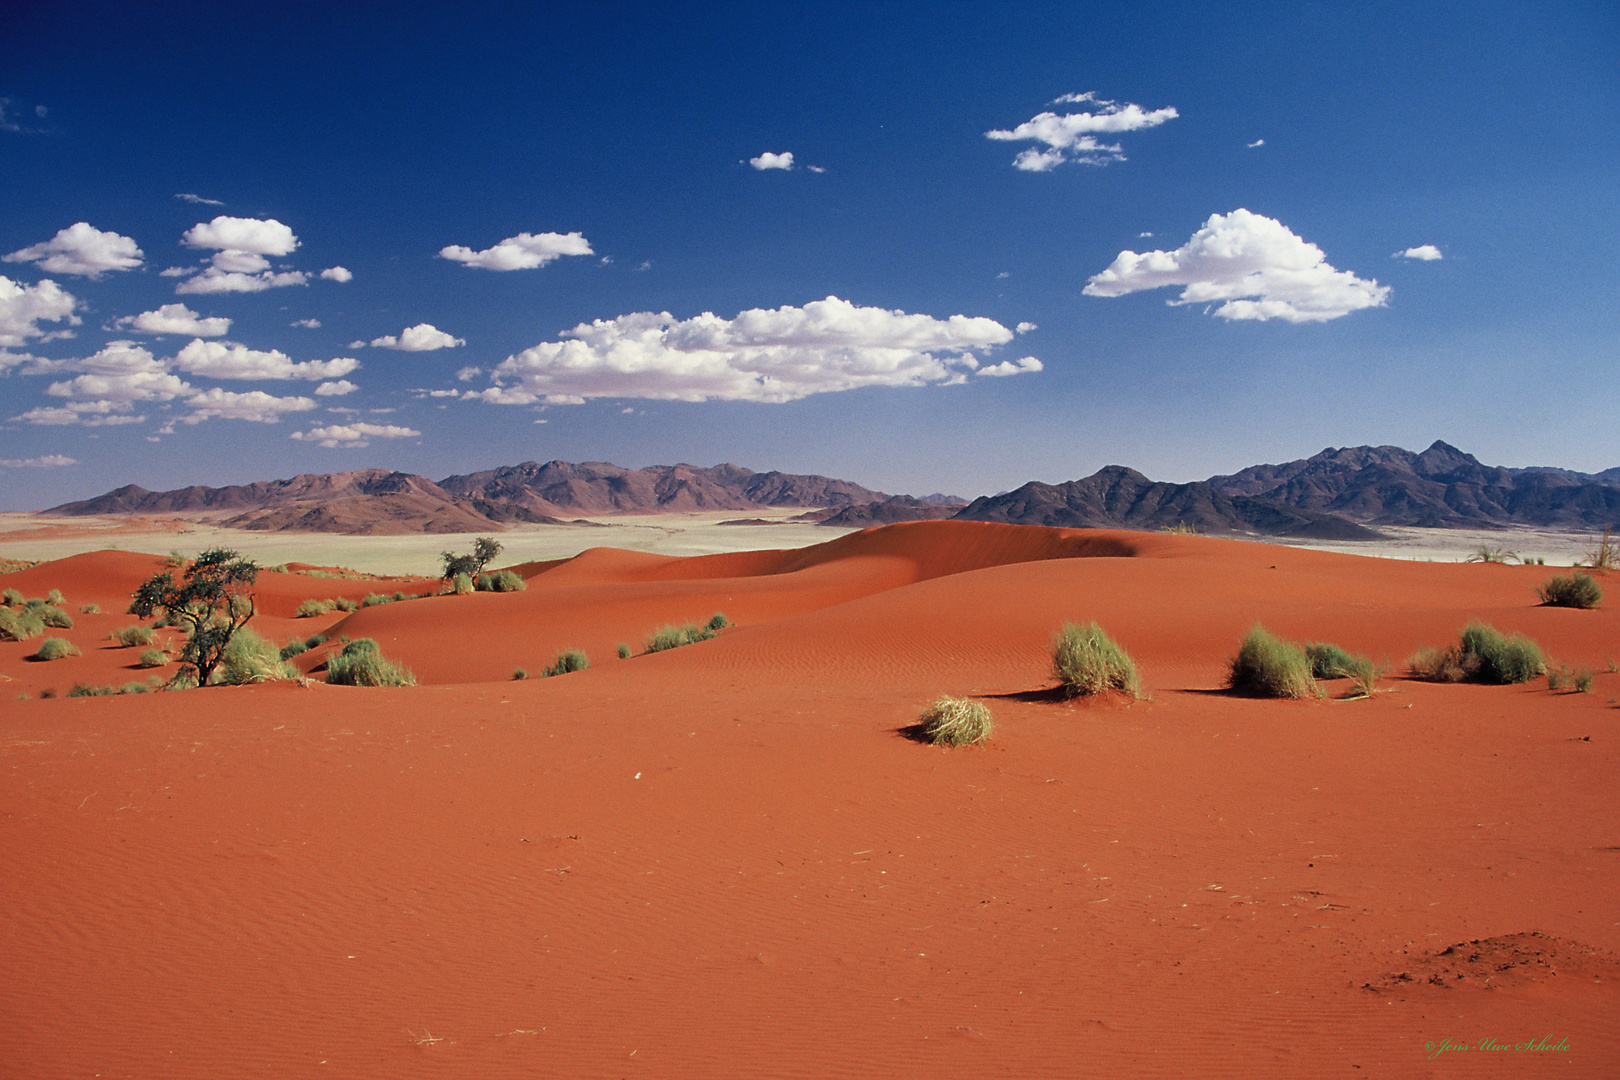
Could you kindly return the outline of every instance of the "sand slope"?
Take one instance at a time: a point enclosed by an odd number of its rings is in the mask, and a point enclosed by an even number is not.
[[[1533,635],[1560,661],[1596,665],[1620,653],[1620,618],[1533,606],[1545,569],[1400,563],[1196,538],[923,521],[860,533],[812,549],[681,559],[602,550],[531,568],[525,593],[415,600],[357,611],[338,630],[374,636],[428,684],[402,691],[283,684],[130,698],[0,702],[0,1057],[16,1077],[559,1076],[1612,1076],[1620,1066],[1620,962],[1617,674],[1600,671],[1596,693],[1408,683],[1366,702],[1268,702],[1217,693],[1225,658],[1250,623],[1396,658],[1477,616]],[[1046,694],[1046,644],[1063,619],[1099,619],[1139,659],[1150,701],[1067,703]],[[998,736],[983,748],[950,751],[914,744],[898,732],[938,692],[978,694],[997,714]],[[612,659],[612,643],[719,608],[738,622],[714,641],[628,661]],[[30,595],[71,574],[85,593],[145,566],[122,557],[31,569]],[[510,663],[587,647],[594,667],[562,678],[509,682]],[[1523,1042],[1551,1034],[1569,1050],[1424,1052],[1425,1042]],[[0,672],[15,677],[27,666],[3,645]]]

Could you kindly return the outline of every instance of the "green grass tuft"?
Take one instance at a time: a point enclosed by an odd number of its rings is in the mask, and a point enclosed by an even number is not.
[[[715,636],[715,632],[692,622],[678,625],[665,625],[648,638],[645,644],[644,653],[655,653],[707,640]]]
[[[1136,696],[1140,695],[1140,682],[1134,662],[1125,651],[1093,621],[1085,625],[1065,624],[1054,640],[1052,656],[1052,676],[1058,679],[1069,696],[1095,695],[1109,689]]]
[[[706,628],[712,631],[719,631],[731,625],[726,615],[721,612],[716,612],[706,624]]]
[[[619,643],[617,647],[617,654],[619,659],[629,659],[632,653],[631,647],[625,643]]]
[[[377,687],[413,686],[416,682],[414,675],[406,668],[383,657],[375,641],[369,638],[360,638],[346,644],[341,654],[330,659],[327,665],[327,684]]]
[[[1587,609],[1596,608],[1602,599],[1602,590],[1591,574],[1575,574],[1554,576],[1536,590],[1543,605]]]
[[[47,595],[46,602],[51,605],[61,605],[65,599],[64,594],[58,589],[51,589]]]
[[[142,651],[139,655],[137,663],[140,668],[153,668],[163,666],[169,663],[169,658],[164,651],[154,648],[150,648]]]
[[[52,628],[69,629],[73,628],[74,622],[70,615],[59,607],[48,605],[43,605],[34,609],[42,621],[44,626]]]
[[[21,607],[25,602],[25,598],[23,594],[14,588],[7,588],[0,596],[0,603],[7,607]]]
[[[1519,634],[1505,635],[1487,624],[1475,621],[1463,629],[1457,645],[1447,650],[1423,648],[1407,662],[1412,677],[1426,681],[1449,682],[1470,681],[1498,685],[1524,683],[1545,674],[1548,670],[1543,653],[1535,642]]]
[[[512,680],[517,681],[525,680],[529,677],[527,672],[523,667],[518,667],[513,671]]]
[[[584,670],[589,667],[589,662],[586,654],[580,650],[566,650],[559,653],[554,663],[542,671],[542,677],[552,677]]]
[[[80,614],[100,614],[101,610],[98,604],[92,602],[84,604],[79,607]]]
[[[493,573],[479,575],[476,580],[475,587],[477,591],[498,592],[513,592],[526,590],[526,583],[521,576],[511,570],[504,570]]]
[[[307,651],[309,647],[303,641],[295,637],[290,639],[280,650],[279,657],[282,661],[287,661]]]
[[[360,607],[364,608],[386,604],[394,602],[394,598],[384,594],[376,593],[372,593],[365,596],[360,603]]]
[[[149,629],[138,624],[120,628],[109,635],[111,639],[115,641],[122,647],[146,646],[152,644],[155,634]]]
[[[293,618],[305,618],[316,617],[327,614],[335,609],[336,605],[334,601],[324,599],[310,598],[302,601],[293,614]]]
[[[967,699],[941,696],[923,713],[915,730],[922,739],[934,745],[957,746],[977,744],[989,738],[994,729],[991,712],[984,704]]]
[[[23,642],[43,633],[45,623],[36,610],[24,607],[19,609],[6,608],[0,610],[0,640]]]
[[[212,681],[218,685],[247,685],[298,677],[296,670],[286,664],[276,648],[249,627],[241,627],[232,636],[222,655],[219,666],[215,670]]]
[[[469,594],[475,591],[475,585],[471,575],[463,572],[454,575],[451,585],[451,591],[457,595]]]
[[[1257,623],[1243,639],[1237,656],[1231,660],[1228,684],[1231,689],[1264,697],[1301,699],[1321,696],[1322,691],[1313,677],[1312,661],[1305,650],[1296,645],[1273,636]]]
[[[332,600],[332,604],[336,610],[351,613],[359,609],[359,603],[352,599],[345,597],[337,597]]]
[[[54,661],[68,656],[79,655],[81,650],[65,639],[52,637],[44,640],[34,655],[35,659],[42,661]]]

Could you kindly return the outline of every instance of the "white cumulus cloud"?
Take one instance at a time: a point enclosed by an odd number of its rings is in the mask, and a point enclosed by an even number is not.
[[[1257,148],[1265,145],[1265,140],[1262,138],[1246,144],[1247,148]]]
[[[4,256],[5,262],[37,262],[46,272],[99,278],[103,272],[129,270],[141,265],[143,254],[133,239],[113,232],[98,230],[86,222],[79,222],[61,230],[51,239]]]
[[[794,167],[794,155],[791,151],[776,153],[766,151],[747,161],[754,169],[762,171],[769,170],[779,170],[788,171]]]
[[[193,193],[177,193],[174,197],[185,202],[197,205],[220,206],[225,205],[223,201],[214,199],[206,198]]]
[[[56,454],[24,459],[0,459],[0,467],[11,468],[43,468],[66,467],[77,464],[76,459],[62,455]]]
[[[450,244],[439,251],[441,258],[495,271],[510,271],[541,267],[564,256],[580,256],[594,254],[589,243],[578,231],[562,234],[548,232],[539,234],[520,233],[482,251],[476,251],[464,246]]]
[[[1005,361],[997,364],[979,368],[974,374],[981,376],[1000,377],[1029,373],[1035,373],[1043,370],[1043,364],[1035,357],[1025,357],[1015,361]]]
[[[395,425],[378,425],[362,422],[316,427],[306,432],[292,432],[290,438],[294,440],[315,442],[326,448],[359,448],[367,446],[370,438],[405,438],[420,437],[421,432],[407,427]]]
[[[343,396],[359,390],[359,386],[346,379],[340,379],[333,381],[323,382],[318,385],[314,392],[318,396]]]
[[[352,272],[341,266],[335,266],[322,270],[319,275],[321,279],[344,283],[352,280],[353,276]]]
[[[213,337],[225,335],[229,330],[232,320],[225,317],[202,317],[181,303],[161,305],[157,310],[145,312],[135,316],[126,316],[115,321],[116,326],[154,335],[188,335],[196,337]]]
[[[322,325],[319,319],[315,318],[306,318],[292,321],[290,325],[294,327],[310,329],[318,329]]]
[[[466,382],[483,373],[483,368],[475,366],[468,366],[460,369],[454,374],[458,381]]]
[[[1024,150],[1013,160],[1014,167],[1026,171],[1047,171],[1066,161],[1096,165],[1125,160],[1120,144],[1099,142],[1098,135],[1111,135],[1155,127],[1179,115],[1174,106],[1148,111],[1135,104],[1125,104],[1097,98],[1092,92],[1059,96],[1052,104],[1093,104],[1095,110],[1063,114],[1045,111],[1011,129],[997,129],[986,132],[986,138],[1002,141],[1033,141],[1046,145],[1044,150],[1033,147]]]
[[[225,271],[216,266],[210,266],[201,273],[186,279],[175,289],[176,295],[232,293],[255,293],[274,288],[307,284],[307,275],[297,271],[280,272],[266,271],[255,274]]]
[[[268,289],[308,284],[308,275],[299,271],[274,271],[267,256],[287,256],[299,246],[299,241],[288,226],[274,219],[242,218],[220,215],[208,222],[199,223],[182,234],[182,242],[189,247],[214,250],[208,265],[201,273],[188,277],[175,290],[177,295],[262,292]],[[181,268],[170,268],[164,275],[185,273]]]
[[[193,413],[181,419],[188,424],[195,424],[211,418],[233,419],[265,423],[276,423],[286,413],[308,411],[316,409],[316,401],[307,397],[276,397],[259,390],[241,393],[212,388],[186,398],[184,403],[193,409]]]
[[[69,336],[71,332],[57,331],[47,332],[39,327],[39,322],[66,322],[70,325],[78,325],[81,320],[73,313],[78,300],[47,278],[32,286],[27,286],[0,275],[0,348],[20,347],[30,340]]]
[[[274,219],[239,218],[221,215],[206,223],[199,223],[182,234],[182,243],[195,248],[237,251],[267,256],[287,256],[300,245],[291,228]]]
[[[296,363],[279,350],[254,350],[239,344],[212,342],[196,339],[181,349],[175,358],[175,366],[190,374],[219,379],[303,379],[311,381],[339,378],[356,370],[361,365],[353,358],[341,357],[323,361],[308,361]]]
[[[451,348],[465,345],[465,340],[450,335],[424,322],[403,330],[398,336],[387,335],[371,340],[370,346],[411,352],[432,351],[444,348]]]
[[[500,404],[579,403],[588,398],[633,398],[693,401],[715,399],[783,403],[813,394],[871,386],[913,386],[961,383],[980,366],[974,350],[990,350],[1013,339],[1013,332],[990,318],[955,315],[945,319],[852,304],[835,296],[801,306],[747,310],[728,320],[708,312],[682,321],[666,313],[642,312],[579,325],[558,341],[544,342],[506,359],[491,372],[494,386],[482,391],[466,391],[462,397]]]
[[[1425,261],[1437,261],[1443,258],[1441,251],[1436,246],[1429,244],[1412,247],[1396,253],[1396,257]]]
[[[1302,239],[1276,220],[1240,208],[1226,215],[1214,214],[1187,243],[1175,251],[1121,252],[1108,268],[1090,278],[1083,291],[1089,296],[1110,297],[1168,286],[1184,287],[1172,305],[1219,303],[1212,314],[1227,319],[1263,321],[1276,318],[1295,323],[1331,320],[1364,308],[1383,306],[1391,289],[1330,266],[1320,248]]]

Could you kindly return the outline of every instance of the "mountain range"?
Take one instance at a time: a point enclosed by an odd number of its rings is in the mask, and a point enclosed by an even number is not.
[[[330,474],[304,474],[290,479],[216,488],[196,486],[156,493],[134,485],[44,511],[52,515],[156,514],[207,518],[223,525],[259,530],[383,534],[494,531],[512,523],[563,523],[584,515],[803,508],[827,526],[857,527],[930,517],[1075,527],[1192,528],[1202,532],[1330,539],[1372,539],[1378,526],[1599,528],[1620,522],[1620,467],[1590,474],[1555,468],[1507,468],[1488,465],[1439,440],[1421,453],[1390,446],[1326,449],[1312,457],[1182,484],[1158,482],[1124,466],[1110,465],[1088,477],[1055,485],[1032,481],[1012,491],[968,502],[947,495],[893,496],[830,477],[754,471],[729,464],[703,468],[683,464],[632,469],[606,463],[530,462],[432,481],[417,475],[377,469]]]

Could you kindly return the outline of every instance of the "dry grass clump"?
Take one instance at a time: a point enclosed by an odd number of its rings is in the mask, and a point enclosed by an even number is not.
[[[0,603],[7,607],[21,607],[25,602],[25,597],[21,592],[14,588],[7,588],[0,596]]]
[[[139,655],[137,663],[140,668],[152,668],[164,666],[169,662],[169,658],[164,651],[154,648],[142,650]]]
[[[41,620],[44,626],[50,628],[71,629],[74,625],[74,621],[68,613],[60,608],[49,604],[38,604],[26,609],[34,611]]]
[[[1429,681],[1450,682],[1471,681],[1499,685],[1525,683],[1542,675],[1548,670],[1540,645],[1520,634],[1504,635],[1490,625],[1475,621],[1467,625],[1461,633],[1458,645],[1446,650],[1423,648],[1407,662],[1413,677]]]
[[[1536,590],[1543,606],[1560,606],[1589,610],[1597,607],[1602,598],[1602,591],[1592,574],[1575,574],[1554,576]]]
[[[154,687],[150,684],[131,681],[121,687],[75,684],[65,696],[70,698],[129,695],[150,693]]]
[[[984,704],[967,699],[941,696],[921,715],[916,731],[922,739],[934,745],[957,746],[977,744],[989,738],[994,728],[991,712]]]
[[[451,592],[457,595],[469,594],[475,591],[474,581],[470,574],[462,572],[454,575],[451,580]]]
[[[1486,544],[1481,544],[1462,561],[1470,563],[1506,564],[1519,558],[1518,553],[1508,548]]]
[[[554,663],[542,671],[541,677],[552,677],[584,670],[590,666],[586,653],[580,650],[566,650],[558,654]]]
[[[1593,674],[1590,669],[1582,668],[1572,670],[1563,664],[1556,670],[1549,668],[1547,674],[1548,689],[1555,692],[1566,689],[1578,693],[1590,693],[1593,685]]]
[[[110,639],[115,641],[122,647],[146,646],[152,644],[155,634],[149,629],[138,624],[120,628],[109,635]]]
[[[282,647],[279,653],[279,658],[283,661],[287,661],[307,651],[309,647],[306,642],[295,637],[288,640]]]
[[[36,609],[27,608],[13,609],[8,607],[0,610],[0,640],[22,642],[37,636],[43,632],[45,624]]]
[[[347,643],[342,652],[327,662],[327,684],[378,687],[414,686],[416,682],[414,675],[406,668],[383,657],[375,641],[369,638],[360,638]]]
[[[1082,626],[1068,623],[1059,631],[1053,644],[1052,675],[1059,680],[1067,696],[1087,696],[1113,689],[1137,697],[1140,693],[1140,682],[1134,662],[1125,651],[1094,622]]]
[[[1243,639],[1238,654],[1231,660],[1228,681],[1229,688],[1259,696],[1297,699],[1319,697],[1322,692],[1314,677],[1312,659],[1302,647],[1273,636],[1257,623]]]
[[[35,660],[46,661],[53,661],[69,656],[80,655],[80,650],[66,639],[51,637],[44,640],[34,655]]]
[[[619,643],[617,646],[617,656],[621,659],[627,659],[631,657],[632,653],[631,647],[626,643]]]
[[[711,617],[706,626],[711,631],[718,631],[724,629],[730,625],[730,621],[723,612],[716,612]]]
[[[1369,697],[1377,692],[1377,684],[1386,672],[1387,665],[1376,665],[1368,657],[1350,653],[1334,643],[1314,642],[1303,647],[1311,664],[1312,676],[1317,679],[1333,679],[1346,678],[1350,680],[1350,687],[1345,697],[1351,699]]]
[[[100,614],[101,610],[98,604],[92,602],[83,604],[79,608],[80,614]]]
[[[504,570],[489,574],[481,574],[476,578],[475,587],[477,591],[500,592],[526,591],[526,583],[521,576],[510,570]]]
[[[275,646],[247,627],[241,627],[234,634],[222,654],[220,662],[211,680],[215,685],[248,685],[297,677],[297,671],[284,662]]]
[[[1612,526],[1606,526],[1600,539],[1596,541],[1593,549],[1586,554],[1584,564],[1592,569],[1604,572],[1611,570],[1620,569],[1620,543],[1614,539]]]
[[[395,598],[384,594],[376,593],[372,593],[365,596],[360,603],[360,607],[364,608],[386,604],[394,602]]]
[[[355,600],[345,597],[336,597],[331,601],[335,609],[347,613],[351,613],[357,611],[360,605]]]
[[[707,640],[716,636],[715,631],[707,627],[701,627],[694,623],[687,623],[678,625],[666,625],[649,637],[645,644],[644,653],[654,653]]]
[[[293,618],[309,618],[324,615],[334,610],[336,606],[334,601],[325,599],[310,598],[303,600],[293,613]]]

